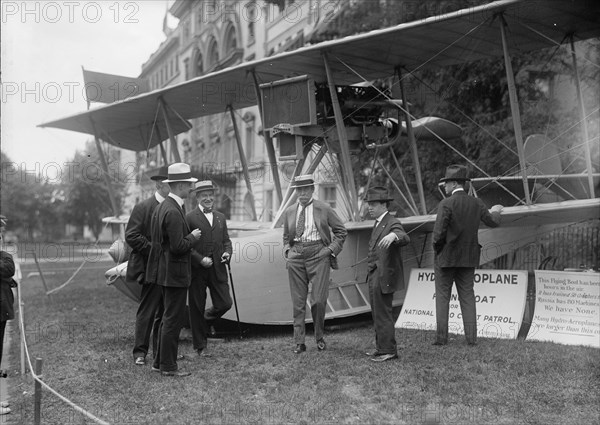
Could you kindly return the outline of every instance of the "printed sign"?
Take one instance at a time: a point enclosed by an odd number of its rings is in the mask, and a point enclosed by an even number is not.
[[[600,348],[600,273],[586,272],[568,272],[535,270],[536,286],[536,301],[534,315],[527,338],[532,340],[549,341],[572,345],[584,345]]]
[[[527,271],[499,270],[475,270],[474,287],[476,302],[478,337],[514,339],[517,337],[524,313],[527,287]],[[400,328],[431,330],[436,330],[435,303],[435,277],[433,269],[412,269],[404,303],[395,327]],[[453,286],[449,309],[449,333],[464,334],[461,311],[455,284]]]

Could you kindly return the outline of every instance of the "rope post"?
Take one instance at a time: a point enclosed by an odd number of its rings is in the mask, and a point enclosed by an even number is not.
[[[34,424],[39,425],[41,422],[41,412],[42,392],[42,388],[41,384],[39,380],[35,379],[34,386]],[[36,358],[35,365],[35,373],[38,378],[41,378],[42,369],[43,361],[41,358]]]

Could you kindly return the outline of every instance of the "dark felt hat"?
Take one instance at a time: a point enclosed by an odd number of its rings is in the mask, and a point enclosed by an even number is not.
[[[156,181],[162,181],[167,179],[168,177],[168,168],[165,166],[161,167],[150,174],[150,179]]]
[[[365,198],[365,202],[386,202],[393,201],[388,192],[387,188],[380,186],[374,186],[376,187],[369,188]]]
[[[470,181],[470,178],[468,176],[468,171],[466,167],[462,165],[458,165],[454,164],[456,165],[451,165],[446,168],[446,173],[444,177],[439,182],[456,181]]]

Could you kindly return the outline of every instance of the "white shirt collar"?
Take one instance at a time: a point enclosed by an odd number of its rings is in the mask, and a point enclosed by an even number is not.
[[[462,191],[464,192],[464,188],[459,187],[459,188],[454,189],[452,192],[453,195],[455,192]]]
[[[162,203],[165,199],[165,197],[164,197],[157,192],[155,192],[155,199],[160,203]]]
[[[180,207],[183,207],[184,203],[183,199],[180,197],[171,192],[168,196],[172,198],[177,202]]]
[[[378,217],[377,216],[376,222],[378,222],[378,223],[382,221],[383,217],[389,212],[387,211],[386,211],[383,213]]]

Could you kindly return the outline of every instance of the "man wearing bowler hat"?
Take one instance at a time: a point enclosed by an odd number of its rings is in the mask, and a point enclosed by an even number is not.
[[[441,201],[438,207],[436,221],[433,232],[436,312],[437,331],[433,345],[446,345],[448,340],[448,326],[449,304],[453,282],[456,284],[463,320],[465,337],[468,345],[476,345],[477,329],[475,296],[474,291],[474,270],[479,264],[481,247],[478,242],[478,230],[481,221],[490,227],[497,227],[500,223],[501,205],[494,205],[489,212],[482,200],[468,195],[465,191],[465,183],[469,181],[467,169],[464,165],[451,165],[447,167],[445,176],[441,179],[448,197]]]
[[[202,236],[193,244],[192,257],[192,279],[189,291],[189,313],[194,353],[193,357],[206,356],[208,324],[224,315],[232,307],[232,301],[229,291],[226,264],[232,255],[232,244],[228,233],[225,215],[214,209],[214,202],[215,188],[210,180],[196,182],[193,192],[199,205],[188,213],[186,217],[189,227],[201,229]],[[207,293],[209,287],[213,307],[205,310]]]
[[[162,287],[163,309],[162,321],[160,325],[157,351],[152,370],[159,372],[164,376],[187,376],[191,373],[178,370],[177,357],[179,334],[185,320],[185,308],[188,288],[191,281],[191,250],[194,242],[200,238],[201,232],[198,228],[191,231],[185,218],[184,202],[197,179],[192,177],[190,166],[184,163],[176,163],[168,166],[168,179],[162,182],[170,185],[170,193],[162,203],[157,207],[152,219],[151,230],[152,245],[146,272],[146,279]]]
[[[127,280],[136,282],[141,285],[141,297],[136,316],[133,355],[135,365],[144,365],[149,348],[150,336],[152,332],[152,350],[156,356],[158,331],[162,314],[162,288],[153,282],[149,282],[145,277],[147,264],[151,246],[151,221],[152,215],[158,205],[163,202],[170,192],[169,184],[161,182],[167,178],[167,167],[162,167],[149,178],[155,182],[155,193],[149,198],[135,205],[128,221],[125,233],[125,240],[132,250],[128,260],[126,278]]]
[[[341,252],[347,233],[342,221],[331,207],[326,203],[313,199],[314,181],[311,175],[302,175],[294,178],[292,185],[296,191],[299,202],[287,208],[283,215],[284,233],[283,231],[284,253],[286,258],[293,309],[293,322],[295,347],[293,351],[297,354],[306,351],[305,338],[305,313],[309,282],[312,282],[311,307],[316,344],[319,351],[327,349],[323,336],[325,314],[329,288],[330,268],[338,269],[336,256]]]
[[[401,255],[401,246],[407,245],[410,241],[399,220],[387,212],[392,199],[385,187],[374,187],[368,190],[365,200],[368,204],[368,211],[375,221],[369,242],[368,261],[368,273],[367,280],[376,338],[376,348],[365,353],[375,362],[382,362],[397,358],[397,350],[392,303],[395,291],[404,288],[403,265]]]

